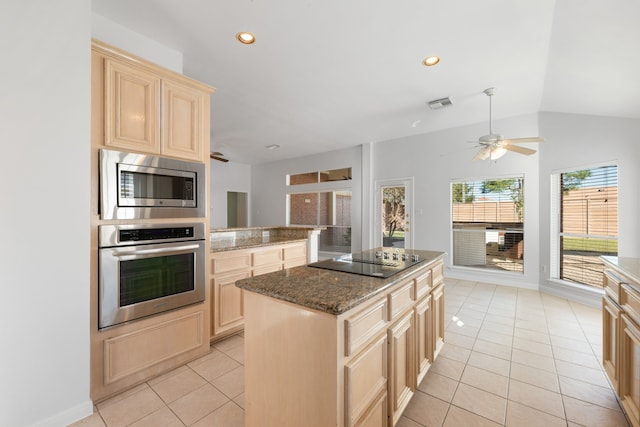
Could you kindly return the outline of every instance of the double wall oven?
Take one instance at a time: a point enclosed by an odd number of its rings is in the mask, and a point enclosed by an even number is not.
[[[104,329],[127,322],[200,302],[205,300],[207,232],[205,228],[205,166],[202,164],[147,155],[106,150],[100,150],[100,216],[105,222],[98,227],[99,287],[99,328]],[[156,223],[149,220],[179,218],[177,222]]]

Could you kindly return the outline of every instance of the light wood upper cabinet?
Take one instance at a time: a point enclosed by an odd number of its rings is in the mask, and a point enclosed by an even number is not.
[[[116,149],[129,149],[151,153],[160,153],[160,92],[161,82],[158,76],[141,69],[110,59],[104,59],[105,93],[105,146]]]
[[[103,126],[104,146],[118,150],[140,152],[203,162],[207,161],[209,146],[209,121],[210,99],[213,88],[143,60],[113,47],[94,41],[92,46],[93,66],[103,68],[93,71],[92,85],[101,87],[93,90],[94,97],[100,94],[104,97],[104,117],[94,117],[95,126]]]
[[[202,158],[203,147],[201,143],[203,139],[202,130],[202,112],[205,107],[202,91],[177,82],[163,81],[163,98],[164,104],[161,153],[170,156],[198,160]]]

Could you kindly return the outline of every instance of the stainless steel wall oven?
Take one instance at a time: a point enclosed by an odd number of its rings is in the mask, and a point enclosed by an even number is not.
[[[206,194],[205,187],[206,171],[205,164],[144,154],[131,153],[102,149],[100,153],[100,215],[103,220],[120,219],[182,218],[197,218],[206,216]]]
[[[105,328],[136,319],[204,301],[205,297],[205,274],[206,252],[205,223],[177,223],[169,224],[105,225],[99,226],[99,328]]]

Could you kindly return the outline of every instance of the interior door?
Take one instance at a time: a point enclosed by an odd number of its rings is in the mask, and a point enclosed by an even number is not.
[[[413,212],[412,208],[413,194],[413,178],[407,178],[403,179],[379,181],[376,184],[376,230],[374,231],[376,247],[380,246],[394,248],[412,248],[412,230]]]

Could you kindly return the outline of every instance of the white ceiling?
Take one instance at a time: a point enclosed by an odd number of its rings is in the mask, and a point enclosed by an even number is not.
[[[224,153],[232,161],[255,164],[488,121],[488,99],[482,92],[486,87],[497,87],[493,103],[493,119],[543,111],[640,118],[640,19],[639,0],[309,0],[92,0],[92,11],[184,54],[184,74],[213,86],[211,148]],[[452,95],[456,104],[446,109],[430,110],[425,102]],[[254,45],[242,45],[234,39],[238,31],[252,31],[258,39]],[[434,54],[443,58],[437,66],[428,69],[420,64],[424,57]],[[280,150],[266,150],[269,144],[280,144]]]

